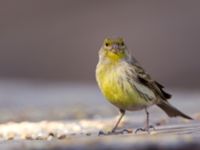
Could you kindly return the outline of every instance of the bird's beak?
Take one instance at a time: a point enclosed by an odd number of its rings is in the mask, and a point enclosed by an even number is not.
[[[113,44],[112,47],[112,49],[119,49],[119,46],[117,44]]]
[[[119,46],[117,44],[113,44],[112,47],[112,52],[117,53],[119,50]]]

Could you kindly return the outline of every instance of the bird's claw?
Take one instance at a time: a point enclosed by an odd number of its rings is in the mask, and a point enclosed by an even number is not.
[[[106,133],[102,131],[99,131],[99,132],[98,136],[105,135],[113,135],[126,134],[132,133],[133,131],[129,129],[124,129],[119,131],[113,130]]]
[[[150,129],[156,130],[154,129],[156,128],[152,125],[149,126],[144,128],[137,128],[135,132],[136,135],[139,131],[146,132],[149,134],[150,134]]]

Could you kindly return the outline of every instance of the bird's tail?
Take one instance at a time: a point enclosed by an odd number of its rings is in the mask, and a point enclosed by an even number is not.
[[[164,110],[164,111],[169,117],[173,117],[180,116],[187,119],[193,120],[194,119],[190,117],[180,111],[176,108],[171,105],[171,104],[166,101],[162,101],[160,104],[156,104],[163,110]]]

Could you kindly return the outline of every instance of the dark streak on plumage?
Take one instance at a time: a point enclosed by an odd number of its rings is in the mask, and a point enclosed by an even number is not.
[[[118,83],[121,87],[122,90],[126,92],[127,92],[124,87],[124,83],[123,85],[124,82],[122,77],[119,77],[118,82]]]
[[[129,72],[126,73],[128,74],[126,79],[131,87],[135,89],[138,93],[139,95],[145,99],[145,101],[150,102],[148,101],[152,99],[149,97],[147,97],[149,96],[143,93],[140,93],[142,92],[138,90],[134,85],[133,80],[135,79],[131,78],[134,76],[127,73]]]

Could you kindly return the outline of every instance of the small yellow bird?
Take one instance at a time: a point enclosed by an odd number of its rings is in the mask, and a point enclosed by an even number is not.
[[[146,73],[135,58],[131,56],[122,38],[113,39],[107,38],[104,41],[102,46],[99,52],[99,61],[96,68],[96,79],[102,93],[108,101],[120,109],[121,115],[118,120],[114,127],[110,133],[115,133],[119,123],[124,115],[126,110],[130,111],[134,111],[138,110],[145,109],[146,115],[146,124],[144,128],[140,128],[139,130],[145,131],[149,132],[150,127],[149,124],[149,114],[147,108],[152,105],[155,104],[163,110],[164,110],[167,115],[171,117],[181,116],[187,119],[192,119],[192,118],[183,113],[171,105],[168,101],[171,97],[171,95],[165,92],[162,85],[151,78],[149,74]]]

